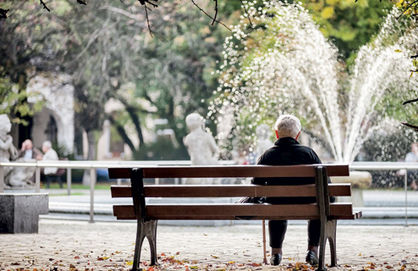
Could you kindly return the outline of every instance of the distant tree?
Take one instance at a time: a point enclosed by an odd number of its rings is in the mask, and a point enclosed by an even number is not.
[[[344,60],[349,58],[349,64],[351,64],[355,57],[358,49],[363,45],[369,42],[371,37],[377,34],[384,19],[393,5],[392,1],[369,0],[348,1],[342,0],[302,0],[305,6],[311,13],[315,22],[319,24],[321,32],[335,44],[339,50],[341,56]]]
[[[29,104],[28,99],[36,93],[28,94],[26,91],[26,87],[29,81],[35,74],[38,71],[46,70],[51,68],[48,64],[46,60],[52,57],[48,49],[50,45],[50,39],[56,32],[46,23],[47,21],[43,13],[36,9],[34,4],[27,4],[23,2],[13,3],[18,9],[10,12],[11,18],[4,20],[0,19],[0,112],[8,114],[14,124],[27,125],[27,118],[31,116],[42,108],[42,101],[38,98],[38,102]],[[11,5],[11,1],[5,1],[2,5]],[[36,29],[31,28],[34,25],[38,25]]]

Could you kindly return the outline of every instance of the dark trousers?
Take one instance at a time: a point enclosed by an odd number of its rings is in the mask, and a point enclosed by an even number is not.
[[[60,188],[64,188],[63,187],[62,181],[60,176],[54,175],[45,175],[46,183],[46,187],[48,188],[50,187],[50,183],[56,181],[60,182],[59,183]]]
[[[269,223],[269,231],[270,243],[270,247],[275,248],[282,248],[282,246],[285,235],[287,228],[287,220],[270,220]],[[320,220],[309,220],[308,225],[308,246],[318,246],[320,237]]]

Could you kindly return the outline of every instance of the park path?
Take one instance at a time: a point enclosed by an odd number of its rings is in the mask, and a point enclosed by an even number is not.
[[[132,259],[136,227],[136,223],[94,223],[67,221],[59,221],[43,219],[40,223],[39,234],[0,234],[0,270],[115,270],[129,270],[132,264]],[[263,266],[262,260],[261,221],[259,225],[241,225],[214,227],[185,227],[163,226],[158,227],[158,250],[161,266],[153,268],[145,266],[145,270],[310,270],[309,266],[304,264],[306,244],[306,225],[289,225],[284,246],[284,260],[280,267]],[[337,251],[340,266],[329,270],[418,270],[418,227],[340,225],[337,230]],[[149,261],[149,248],[145,246],[142,259]]]

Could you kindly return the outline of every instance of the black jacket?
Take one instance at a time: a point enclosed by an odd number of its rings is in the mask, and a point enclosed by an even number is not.
[[[313,164],[320,164],[322,163],[318,156],[311,148],[301,145],[294,139],[290,137],[281,138],[275,142],[273,147],[265,151],[263,155],[261,155],[257,163],[261,165],[290,165]],[[316,179],[308,177],[298,177],[300,178],[291,177],[285,178],[282,177],[278,178],[255,178],[252,182],[253,184],[264,185],[291,185],[314,184]],[[299,204],[316,202],[314,198],[285,198],[269,198],[262,200],[265,202],[275,204]]]

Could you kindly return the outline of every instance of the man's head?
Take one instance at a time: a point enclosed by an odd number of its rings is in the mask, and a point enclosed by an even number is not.
[[[30,139],[26,139],[22,144],[22,150],[31,150],[33,148],[33,144],[31,140]]]
[[[42,150],[45,154],[50,148],[51,150],[52,145],[50,141],[44,141],[42,145]]]
[[[277,120],[274,127],[275,129],[277,138],[291,137],[297,140],[301,130],[301,125],[300,120],[296,117],[292,115],[281,115]]]

